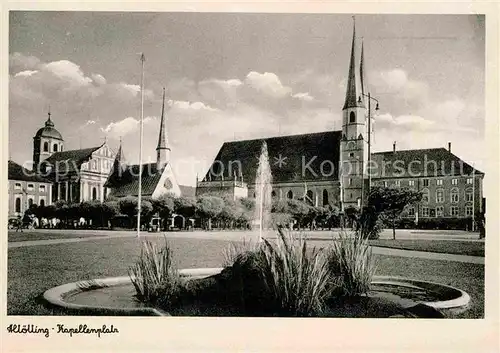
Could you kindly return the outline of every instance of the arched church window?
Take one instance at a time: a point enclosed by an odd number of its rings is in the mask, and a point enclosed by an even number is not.
[[[325,188],[323,191],[323,206],[325,206],[329,204],[328,196],[328,192]]]
[[[293,199],[293,193],[290,189],[287,194],[287,198],[289,199]]]
[[[354,123],[356,119],[355,117],[355,113],[354,112],[350,112],[349,118],[349,122],[352,123]]]
[[[55,144],[53,146],[53,152],[57,152],[58,150],[58,146],[59,145]]]
[[[49,152],[49,144],[48,142],[44,142],[43,149],[44,152]]]

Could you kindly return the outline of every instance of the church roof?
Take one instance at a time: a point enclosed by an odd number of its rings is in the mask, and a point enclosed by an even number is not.
[[[52,165],[56,165],[59,172],[67,172],[78,171],[82,163],[88,161],[94,152],[104,145],[83,149],[69,150],[55,153],[42,162],[44,163],[48,163]]]
[[[184,185],[179,185],[180,190],[181,192],[181,196],[186,197],[195,197],[196,189],[196,187]]]
[[[407,178],[412,177],[416,178],[421,177],[446,176],[457,175],[472,175],[473,167],[446,149],[444,148],[432,148],[430,149],[400,150],[374,153],[372,156],[373,165],[372,163],[372,178],[392,178],[396,177]],[[474,174],[483,175],[484,173],[476,169]]]
[[[234,178],[235,173],[239,179],[241,174],[245,182],[253,185],[255,178],[262,144],[265,140],[267,144],[273,183],[300,182],[311,180],[338,180],[339,151],[341,136],[341,131],[328,131],[324,132],[259,139],[227,142],[220,149],[211,167],[204,177],[203,181],[220,180],[222,175],[225,180]],[[323,173],[320,171],[323,162]],[[238,169],[241,164],[241,171]],[[332,165],[334,170],[330,170]]]
[[[26,181],[39,182],[50,183],[50,181],[39,176],[35,175],[33,171],[27,169],[11,160],[8,160],[8,180]]]
[[[138,196],[140,165],[129,165],[122,168],[121,175],[111,174],[104,186],[111,188],[110,196],[118,197],[133,196]],[[144,196],[151,196],[159,182],[164,168],[158,170],[155,163],[142,164],[141,181],[142,179],[141,188],[141,194]]]

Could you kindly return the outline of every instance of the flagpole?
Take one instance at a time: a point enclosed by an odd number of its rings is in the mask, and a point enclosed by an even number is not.
[[[140,220],[141,210],[142,186],[142,158],[143,136],[143,126],[144,104],[144,66],[145,58],[144,53],[141,53],[141,103],[140,131],[139,159],[138,194],[138,200],[137,223],[137,236],[139,239],[140,235],[141,224]]]

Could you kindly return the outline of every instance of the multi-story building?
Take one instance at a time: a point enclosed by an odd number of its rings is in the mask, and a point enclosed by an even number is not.
[[[356,36],[354,27],[347,82],[345,102],[342,111],[342,129],[338,131],[328,131],[309,134],[227,142],[223,144],[212,165],[201,181],[197,182],[196,195],[210,194],[237,197],[255,197],[255,181],[261,147],[264,141],[267,145],[272,177],[272,196],[282,199],[303,199],[316,206],[333,204],[344,210],[349,207],[360,207],[367,202],[367,196],[371,186],[407,187],[424,192],[424,200],[419,204],[408,207],[404,214],[409,217],[470,217],[474,213],[484,211],[482,189],[483,173],[473,168],[451,152],[451,147],[417,150],[396,151],[395,145],[392,151],[371,153],[367,110],[369,95],[365,88],[366,78],[363,71],[364,61],[363,47],[358,61],[356,54]]]
[[[441,148],[414,150],[405,150],[397,151],[395,143],[391,152],[374,153],[373,158],[374,164],[381,167],[373,170],[373,185],[378,186],[404,188],[408,188],[422,192],[423,196],[420,203],[408,206],[403,215],[417,220],[421,218],[458,218],[471,217],[478,212],[483,212],[483,199],[482,188],[484,173],[474,168],[453,154],[451,150],[451,143],[448,143],[448,149]]]
[[[27,209],[33,204],[43,206],[50,205],[52,200],[51,194],[52,192],[52,188],[51,181],[43,178],[35,174],[33,171],[29,170],[14,162],[9,160],[8,163],[8,177],[9,217],[18,216],[22,216]]]
[[[104,200],[108,192],[104,185],[111,170],[115,155],[106,142],[98,146],[83,149],[69,150],[64,150],[64,141],[60,132],[56,129],[50,113],[44,127],[39,129],[34,137],[33,154],[34,169],[38,175],[52,181],[52,202],[63,200],[69,202],[79,202],[91,200]]]

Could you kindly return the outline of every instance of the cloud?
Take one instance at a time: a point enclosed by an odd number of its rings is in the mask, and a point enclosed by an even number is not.
[[[107,134],[111,137],[116,139],[117,138],[125,136],[135,131],[139,128],[140,120],[133,117],[128,117],[116,122],[111,122],[105,127],[100,130]],[[147,116],[149,117],[145,117],[143,123],[148,124],[159,119],[156,117]]]
[[[84,75],[79,66],[72,62],[67,60],[61,60],[59,61],[52,62],[44,65],[44,70],[50,72],[56,76],[72,84],[80,86],[86,86],[92,83],[92,79]]]
[[[33,70],[38,68],[40,61],[37,57],[26,55],[16,52],[9,56],[9,69],[11,73],[19,71],[28,70]]]
[[[262,74],[254,71],[252,71],[246,76],[245,83],[251,87],[263,93],[272,97],[278,98],[287,96],[291,94],[291,88],[283,85],[277,75],[273,73],[266,72]]]
[[[199,111],[203,110],[212,111],[217,111],[217,109],[211,107],[201,102],[195,102],[191,103],[186,101],[177,101],[169,100],[167,104],[173,108],[171,109],[176,109],[182,111]]]
[[[28,77],[33,75],[34,74],[38,73],[38,70],[25,70],[20,72],[19,72],[14,75],[14,77]]]
[[[313,98],[309,93],[297,93],[292,95],[293,98],[296,98],[303,101],[310,102],[314,100],[314,96]]]
[[[388,113],[384,113],[374,117],[374,123],[382,128],[386,128],[389,129],[394,128],[398,128],[420,130],[426,130],[430,128],[435,124],[434,121],[429,120],[417,115],[402,115],[395,117]]]
[[[139,85],[133,84],[127,84],[122,82],[120,85],[121,87],[128,91],[135,96],[140,93],[141,88]]]
[[[105,78],[101,75],[100,74],[96,74],[92,73],[91,76],[92,80],[99,85],[105,85],[107,82]]]

